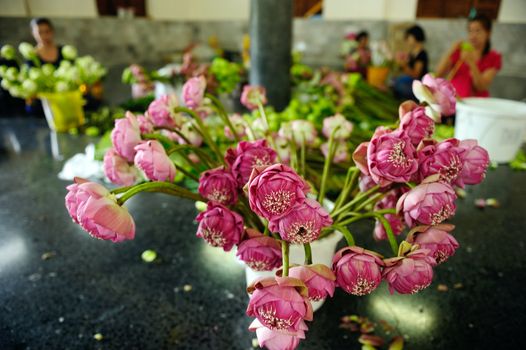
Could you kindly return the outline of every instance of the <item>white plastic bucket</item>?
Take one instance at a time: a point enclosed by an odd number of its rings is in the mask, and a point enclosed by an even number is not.
[[[466,98],[457,104],[457,109],[455,127],[455,137],[460,140],[467,139],[474,139],[478,140],[479,144],[487,150],[492,161],[501,162],[508,162],[512,160],[519,149],[526,136],[526,103],[496,98]]]

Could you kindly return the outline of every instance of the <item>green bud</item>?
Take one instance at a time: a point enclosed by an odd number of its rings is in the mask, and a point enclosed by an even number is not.
[[[0,51],[0,56],[6,59],[7,60],[12,60],[15,58],[16,52],[13,46],[9,45],[3,45]]]

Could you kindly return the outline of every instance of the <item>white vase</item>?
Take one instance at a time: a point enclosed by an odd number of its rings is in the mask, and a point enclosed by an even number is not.
[[[332,267],[332,261],[338,242],[342,239],[343,235],[338,231],[334,231],[333,233],[324,238],[311,243],[312,257],[313,264],[323,264],[329,267]],[[303,245],[291,244],[289,249],[289,264],[294,264],[303,265],[305,257]],[[274,277],[277,269],[270,271],[255,271],[245,265],[246,278],[247,286],[251,284],[255,279],[262,277]],[[315,311],[323,305],[325,299],[312,302],[313,310]]]

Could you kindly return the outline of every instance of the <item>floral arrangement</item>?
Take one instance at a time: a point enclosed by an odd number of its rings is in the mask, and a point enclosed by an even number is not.
[[[245,87],[241,100],[245,107],[261,111],[262,134],[256,137],[252,127],[239,128],[214,96],[206,93],[206,80],[202,77],[191,78],[183,85],[182,106],[174,95],[153,101],[144,115],[136,116],[130,113],[117,121],[111,135],[113,146],[104,157],[104,171],[111,181],[124,187],[110,190],[99,184],[79,179],[67,187],[66,206],[71,218],[93,237],[118,242],[134,238],[136,229],[134,220],[123,204],[139,192],[159,192],[205,202],[196,218],[199,224],[196,235],[207,243],[224,251],[237,250],[236,256],[254,270],[276,270],[275,276],[255,280],[248,288],[250,298],[246,313],[255,319],[248,329],[256,332],[260,345],[270,349],[295,349],[308,329],[306,322],[313,320],[312,302],[332,296],[337,286],[355,297],[370,294],[385,280],[391,293],[414,294],[429,286],[433,278],[433,270],[455,253],[460,245],[452,234],[454,227],[445,221],[455,214],[456,187],[477,184],[483,180],[489,162],[488,153],[473,140],[446,139],[440,142],[433,139],[433,130],[439,115],[455,108],[455,91],[446,80],[426,76],[422,82],[415,82],[415,95],[420,98],[420,104],[408,101],[399,106],[399,122],[391,126],[377,128],[371,139],[358,145],[351,154],[355,164],[348,167],[346,179],[331,208],[325,206],[327,180],[330,176],[339,143],[351,134],[350,124],[338,116],[324,119],[324,132],[328,135],[327,154],[318,185],[314,185],[313,176],[305,171],[305,145],[311,138],[310,130],[302,124],[283,136],[287,147],[276,149],[277,135],[269,129],[263,106],[266,102],[264,88],[252,86]],[[363,220],[375,220],[374,236],[380,244],[387,241],[392,251],[391,256],[383,256],[371,247],[358,246],[348,225]],[[334,253],[331,265],[314,264],[311,244],[332,235],[336,230],[342,233],[348,245]],[[234,144],[224,150],[212,137],[206,122],[212,112],[217,114],[231,134]],[[304,264],[290,264],[290,245],[302,245],[305,253]],[[173,182],[180,172],[198,182],[198,190],[192,191]],[[175,160],[175,155],[193,166],[195,172],[191,172]]]
[[[24,98],[32,98],[36,97],[41,93],[65,92],[78,90],[83,86],[90,86],[100,81],[106,74],[106,69],[91,56],[78,56],[77,51],[73,46],[67,45],[62,48],[62,55],[64,59],[57,68],[51,64],[42,64],[39,59],[35,49],[30,43],[21,43],[18,48],[22,58],[32,64],[23,63],[21,59],[16,55],[16,51],[12,46],[8,45],[3,46],[0,53],[3,58],[17,62],[18,67],[0,66],[0,76],[2,79],[2,87],[10,92],[12,96]]]

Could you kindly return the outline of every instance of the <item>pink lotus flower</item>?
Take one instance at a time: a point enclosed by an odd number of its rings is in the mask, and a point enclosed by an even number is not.
[[[107,189],[100,185],[81,178],[75,178],[74,184],[67,186],[68,192],[65,198],[65,203],[71,218],[92,236],[96,238],[118,242],[129,239],[133,239],[135,235],[135,224],[132,218],[126,209],[118,204],[114,195],[110,193]]]
[[[323,121],[323,125],[322,132],[325,137],[329,139],[333,131],[337,127],[339,127],[334,136],[336,140],[345,140],[349,138],[352,132],[353,128],[353,124],[349,121],[342,115],[339,113],[331,117],[326,117]]]
[[[415,157],[415,149],[409,138],[403,131],[399,130],[388,132],[382,129],[377,129],[367,147],[367,163],[369,173],[375,182],[383,187],[387,186],[393,182],[406,182],[410,180],[412,175],[418,170],[418,163]]]
[[[247,290],[251,296],[246,312],[248,316],[256,317],[260,321],[262,325],[273,331],[297,332],[303,329],[305,326],[303,321],[311,321],[313,318],[313,311],[310,301],[307,299],[308,293],[306,286],[301,280],[289,277],[277,277],[273,278],[265,278],[256,280]]]
[[[279,331],[271,330],[263,325],[258,319],[255,319],[249,327],[250,332],[255,330],[260,347],[265,347],[269,350],[293,350],[297,348],[301,339],[305,339],[305,331],[308,329],[304,321],[300,322],[299,330],[294,332],[284,331]]]
[[[113,148],[110,148],[105,154],[104,158],[103,165],[104,172],[107,178],[113,183],[118,185],[127,186],[131,186],[136,182],[138,175],[137,169],[129,164],[126,159],[117,154]]]
[[[235,132],[239,138],[246,136],[246,131],[245,131],[247,124],[243,118],[240,114],[235,113],[229,116],[229,119],[233,127]],[[225,136],[230,140],[234,140],[234,135],[231,129],[227,126],[225,126],[224,129]]]
[[[423,182],[400,197],[397,204],[397,213],[403,213],[406,222],[408,226],[413,226],[414,222],[426,225],[436,225],[454,215],[456,208],[455,202],[456,198],[456,194],[454,190],[449,184],[438,182],[433,182],[429,183]]]
[[[396,204],[401,194],[401,190],[391,190],[383,199],[376,203],[374,210],[380,210],[385,209],[396,208]],[[403,220],[403,218],[398,215],[392,214],[385,214],[384,217],[390,225],[394,235],[396,236],[400,235],[403,231],[405,227]],[[373,235],[376,240],[382,240],[387,239],[387,234],[383,225],[377,220],[374,228]]]
[[[195,220],[200,223],[199,224],[196,236],[204,239],[209,244],[214,247],[221,247],[225,251],[230,251],[234,245],[240,243],[243,233],[243,218],[237,213],[232,211],[220,204],[209,202],[206,211],[199,213]]]
[[[333,270],[336,276],[336,285],[340,287],[345,291],[350,294],[361,296],[369,294],[378,287],[381,281],[381,268],[383,264],[382,260],[375,253],[356,246],[346,247],[336,252],[333,258]]]
[[[352,158],[355,163],[355,164],[364,176],[368,176],[374,183],[374,181],[370,174],[367,162],[367,151],[369,144],[369,142],[361,142],[355,150],[352,156]]]
[[[147,178],[153,181],[164,181],[173,182],[176,172],[174,164],[166,153],[162,145],[157,140],[148,140],[136,146],[135,149],[137,153],[135,156],[134,162],[137,167],[144,172]]]
[[[148,108],[148,113],[155,126],[172,128],[179,127],[182,123],[182,115],[174,113],[174,108],[179,106],[176,95],[164,95],[159,98],[151,102]]]
[[[302,203],[298,203],[287,213],[273,219],[270,219],[269,228],[272,232],[278,232],[283,240],[296,244],[302,244],[311,242],[317,239],[321,233],[321,229],[332,224],[332,220],[329,214],[316,200],[310,199],[305,199]]]
[[[198,190],[201,195],[209,201],[225,205],[231,205],[236,203],[237,199],[237,182],[230,172],[222,167],[213,169],[203,172],[200,177]]]
[[[126,112],[125,118],[117,119],[115,122],[115,126],[111,133],[111,138],[115,151],[129,162],[133,162],[135,154],[135,148],[141,141],[141,136],[138,122],[135,116],[130,112]]]
[[[441,224],[436,226],[418,226],[412,229],[408,236],[408,243],[417,244],[420,248],[429,250],[428,255],[432,256],[438,265],[446,261],[449,257],[453,255],[460,245],[455,238],[449,233],[454,229],[454,225],[446,224]]]
[[[315,127],[313,123],[307,120],[294,120],[290,122],[290,127],[292,134],[292,138],[295,142],[298,147],[302,145],[303,141],[307,145],[312,145],[315,141],[317,136],[317,132]]]
[[[225,160],[232,170],[232,173],[236,179],[240,187],[244,186],[249,179],[253,169],[256,167],[268,166],[274,163],[276,158],[276,152],[267,146],[266,140],[257,140],[252,142],[244,141],[239,142],[236,149],[228,149],[225,158]]]
[[[154,130],[154,126],[151,120],[148,115],[149,114],[143,115],[142,114],[137,116],[137,120],[139,125],[141,135],[142,134],[152,133]]]
[[[462,172],[459,176],[464,184],[473,185],[480,183],[485,177],[486,171],[489,164],[489,156],[487,151],[483,147],[479,146],[476,140],[463,140],[458,144],[461,151],[460,157],[462,162]]]
[[[412,144],[416,147],[423,139],[431,137],[434,131],[435,123],[431,118],[427,116],[423,107],[418,106],[413,109],[402,115],[400,115],[400,124],[399,129],[404,131],[410,139]],[[402,106],[400,110],[403,110]]]
[[[282,255],[281,246],[278,241],[268,236],[264,236],[260,233],[252,229],[247,229],[246,232],[249,237],[239,244],[236,255],[249,267],[253,270],[258,271],[269,271],[279,267],[282,265]]]
[[[248,196],[251,209],[257,214],[271,221],[276,220],[288,214],[296,204],[302,204],[305,200],[306,194],[309,190],[307,183],[293,170],[289,167],[281,164],[275,164],[263,169],[261,168],[255,168],[248,183]],[[291,221],[290,218],[287,222]]]
[[[428,144],[422,144],[422,148],[417,153],[419,164],[419,179],[422,180],[432,175],[437,174],[441,177],[438,180],[464,187],[463,182],[458,177],[462,170],[462,163],[459,155],[461,150],[458,146],[460,142],[456,139],[448,139],[439,143],[431,142]]]
[[[336,145],[336,149],[334,154],[333,163],[337,164],[339,163],[348,162],[350,157],[350,155],[348,152],[348,147],[346,142],[338,142]],[[330,156],[329,155],[329,146],[328,141],[327,143],[323,143],[320,147],[322,154],[326,157]]]
[[[436,264],[435,260],[429,255],[429,251],[422,249],[417,249],[407,254],[406,256],[396,257],[384,260],[386,266],[382,274],[384,279],[388,282],[390,293],[393,294],[395,290],[401,294],[414,294],[426,288],[431,284],[433,277],[433,271],[432,267]]]
[[[198,147],[202,145],[203,140],[202,136],[198,133],[195,127],[191,121],[186,121],[182,126],[180,130],[180,133],[189,141],[191,145],[196,146]],[[176,138],[179,144],[186,144],[187,142],[183,138],[176,134]]]
[[[261,86],[249,85],[245,85],[242,92],[241,98],[241,102],[244,106],[250,110],[254,110],[258,108],[258,104],[260,103],[263,105],[267,104],[266,92],[265,88]]]
[[[188,108],[193,109],[197,108],[203,101],[206,88],[206,79],[201,74],[201,76],[188,79],[183,86],[182,91],[182,98],[185,104]]]
[[[448,116],[454,114],[456,109],[456,92],[454,87],[450,82],[445,79],[439,78],[435,78],[430,74],[426,74],[421,81],[417,80],[413,81],[412,91],[415,96],[420,102],[425,102],[435,111],[443,115]]]
[[[318,301],[327,297],[328,295],[332,297],[334,293],[336,277],[330,268],[322,264],[313,264],[315,265],[301,266],[294,266],[290,268],[288,276],[299,279],[304,282],[308,289],[308,296],[310,301]]]

